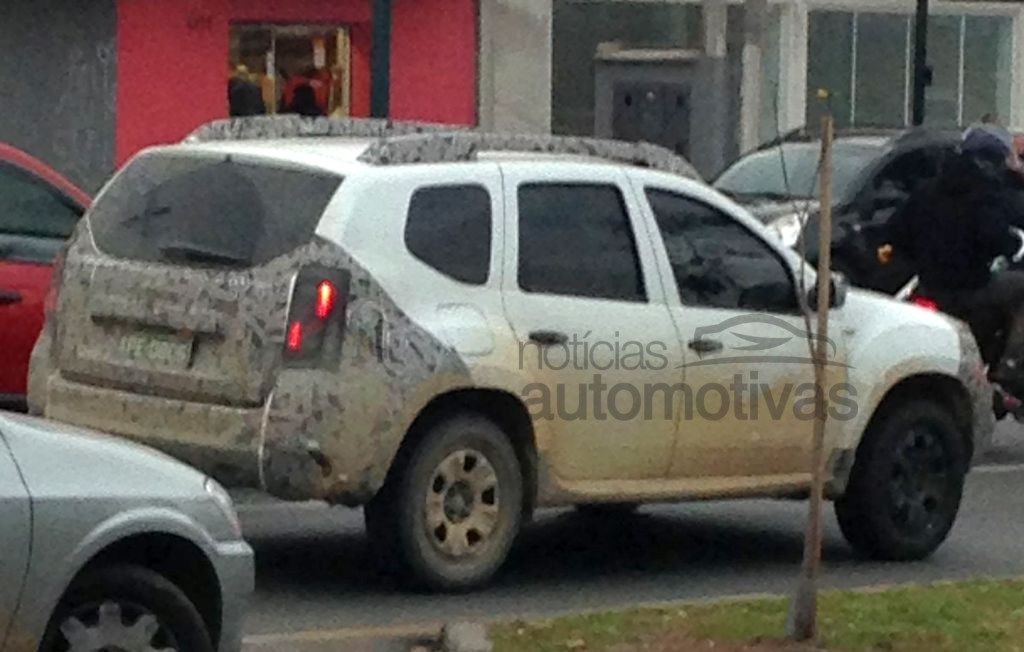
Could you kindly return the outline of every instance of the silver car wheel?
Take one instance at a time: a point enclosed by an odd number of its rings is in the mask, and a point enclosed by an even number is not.
[[[425,501],[425,525],[429,539],[438,550],[452,557],[459,558],[473,555],[483,548],[496,526],[499,515],[499,498],[497,474],[488,459],[482,453],[472,450],[465,449],[454,452],[444,459],[435,470]]]
[[[97,605],[90,605],[78,610],[63,621],[60,626],[60,631],[69,645],[68,652],[177,652],[177,647],[172,634],[162,625],[154,614],[133,605],[125,605],[112,601],[105,601]],[[125,617],[124,611],[127,611],[135,617]]]

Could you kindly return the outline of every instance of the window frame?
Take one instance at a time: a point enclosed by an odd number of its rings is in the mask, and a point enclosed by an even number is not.
[[[905,71],[903,124],[892,127],[909,127],[912,120],[913,62],[913,40],[914,18],[912,11],[876,0],[859,5],[851,0],[836,2],[829,0],[812,0],[802,11],[802,41],[809,46],[811,23],[815,13],[830,13],[849,14],[851,22],[851,63],[850,88],[836,89],[849,95],[851,101],[849,126],[853,128],[864,126],[856,118],[858,45],[857,40],[859,17],[864,14],[887,15],[906,20],[905,33]],[[983,5],[968,7],[962,3],[958,6],[934,7],[929,17],[949,17],[959,19],[958,59],[959,67],[956,71],[958,91],[957,96],[958,124],[963,125],[972,122],[979,116],[965,115],[965,90],[967,26],[971,18],[993,18],[1007,20],[1011,34],[1019,33],[1019,24],[1024,18],[1024,10],[1012,6],[996,7]],[[799,117],[800,124],[812,124],[814,115],[808,92],[813,90],[809,67],[814,54],[808,47],[800,62],[804,69],[800,76],[804,78],[802,97],[794,110]],[[1009,105],[993,107],[1007,124],[1015,124],[1014,118],[1022,113],[1015,100],[1020,83],[1016,78],[1009,80]],[[1017,61],[1011,52],[1011,60],[1006,65],[1012,70]],[[1004,108],[1008,111],[1008,115],[1001,115]],[[801,95],[798,88],[795,94]]]
[[[515,271],[511,287],[525,295],[556,297],[571,300],[615,302],[630,305],[649,305],[657,301],[652,291],[652,280],[649,276],[643,250],[644,238],[649,238],[632,202],[635,198],[631,195],[629,186],[625,179],[612,178],[602,175],[585,176],[577,175],[558,176],[538,175],[531,178],[520,180],[507,190],[514,198],[516,209],[508,215],[515,225],[515,241],[511,263]],[[530,187],[569,187],[609,188],[617,193],[629,232],[641,295],[636,298],[630,298],[569,294],[559,292],[531,290],[523,287],[521,262],[523,258],[521,190]]]
[[[12,177],[24,181],[28,185],[38,188],[55,199],[60,204],[65,207],[73,214],[77,215],[77,220],[81,220],[84,215],[85,210],[63,192],[35,174],[8,161],[0,160],[0,176],[7,174]],[[52,240],[65,240],[73,233],[74,225],[67,236],[43,235],[35,233],[19,233],[7,228],[0,214],[0,237]]]
[[[767,314],[790,315],[802,315],[798,278],[800,261],[779,247],[768,237],[758,231],[720,203],[676,187],[641,181],[637,188],[640,198],[645,204],[651,220],[652,236],[658,240],[655,246],[660,252],[667,267],[666,292],[682,309],[722,310],[736,312],[761,312]],[[748,235],[764,247],[781,266],[791,286],[794,305],[791,310],[756,310],[740,307],[726,307],[689,303],[685,301],[676,278],[674,267],[655,210],[648,196],[648,192],[657,192],[676,196],[680,198],[708,208],[738,226]]]
[[[418,262],[422,264],[451,281],[467,287],[477,288],[489,285],[492,281],[495,251],[494,240],[496,225],[496,216],[494,210],[494,198],[489,188],[479,181],[448,181],[437,183],[426,183],[419,185],[411,192],[402,224],[402,243],[409,255]],[[487,245],[488,256],[484,279],[480,282],[470,282],[455,277],[419,256],[409,245],[408,235],[413,203],[418,193],[425,190],[448,189],[454,188],[471,188],[483,191],[486,197],[489,222]]]

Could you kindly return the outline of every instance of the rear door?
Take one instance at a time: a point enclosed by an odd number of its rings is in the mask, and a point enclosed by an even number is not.
[[[158,151],[136,158],[100,196],[90,212],[89,225],[98,252],[75,263],[75,280],[62,286],[59,363],[62,374],[69,379],[158,396],[241,406],[259,405],[266,399],[283,349],[288,307],[298,265],[287,256],[312,242],[314,230],[342,181],[338,176],[308,168],[283,166],[269,160],[197,151]]]
[[[26,487],[3,436],[0,431],[0,525],[0,619],[0,649],[3,649],[11,619],[18,605],[27,567],[30,544],[30,502]]]
[[[503,290],[506,312],[518,342],[520,371],[527,383],[522,394],[539,430],[545,429],[551,444],[547,460],[560,480],[572,482],[663,479],[671,463],[678,412],[671,387],[681,378],[682,348],[667,307],[639,207],[622,170],[611,166],[561,166],[546,171],[518,164],[502,166],[506,193],[506,263]]]
[[[25,393],[29,358],[44,319],[44,299],[49,288],[53,261],[82,214],[81,208],[49,185],[18,167],[0,161],[0,405],[20,399]]]

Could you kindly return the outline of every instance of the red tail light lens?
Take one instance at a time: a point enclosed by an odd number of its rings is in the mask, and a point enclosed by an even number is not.
[[[349,283],[348,272],[316,266],[302,269],[295,281],[284,340],[285,362],[291,366],[307,366],[320,367],[332,364],[339,359],[345,319],[345,301]]]
[[[287,334],[286,343],[287,350],[292,353],[297,353],[301,351],[303,342],[303,327],[301,322],[292,322],[289,326]]]
[[[917,306],[933,312],[938,312],[939,308],[938,303],[934,300],[927,297],[917,295],[912,298],[912,303]]]
[[[337,289],[331,281],[327,280],[322,280],[317,287],[315,313],[316,317],[322,320],[326,319],[330,316],[334,309],[337,298]]]

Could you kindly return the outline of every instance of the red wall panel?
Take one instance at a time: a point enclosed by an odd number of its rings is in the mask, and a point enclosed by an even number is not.
[[[392,115],[395,119],[417,119],[462,124],[477,124],[477,0],[394,0],[390,106]]]
[[[118,165],[145,146],[178,141],[200,124],[227,116],[228,32],[231,22],[306,23],[333,23],[350,25],[352,38],[352,111],[357,117],[370,114],[370,61],[372,6],[370,0],[118,0],[118,58],[116,160]],[[391,88],[391,115],[397,119],[419,119],[462,124],[476,123],[477,0],[394,0]]]
[[[228,35],[227,0],[118,0],[116,164],[120,163],[146,145],[177,141],[201,123],[227,115]]]
[[[243,22],[306,23],[328,22],[337,23],[357,23],[370,21],[372,12],[370,0],[230,0],[231,20]]]

